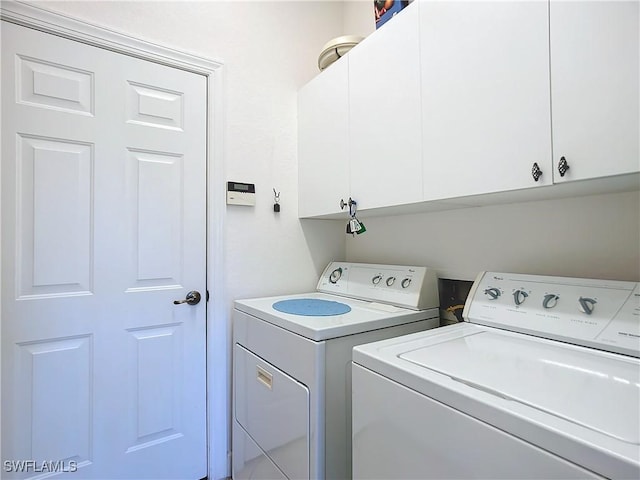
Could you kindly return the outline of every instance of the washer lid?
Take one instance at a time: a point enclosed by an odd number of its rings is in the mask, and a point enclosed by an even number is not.
[[[499,332],[482,331],[422,347],[400,354],[399,358],[433,371],[446,375],[457,381],[505,399],[518,402],[630,444],[640,444],[640,408],[640,362],[633,358],[515,334],[505,335]]]

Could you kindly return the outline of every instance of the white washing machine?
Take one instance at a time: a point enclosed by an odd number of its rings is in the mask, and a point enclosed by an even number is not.
[[[332,262],[325,270],[319,280],[316,292],[236,301],[233,316],[233,389],[232,470],[234,479],[345,479],[351,477],[351,352],[355,345],[428,329],[439,326],[437,277],[433,270],[423,267],[397,266]]]
[[[353,477],[359,479],[427,478],[450,479],[515,479],[640,478],[640,283],[553,277],[486,272],[477,277],[465,305],[463,323],[353,348]]]

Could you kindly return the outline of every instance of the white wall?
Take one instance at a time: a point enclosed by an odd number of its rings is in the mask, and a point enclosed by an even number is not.
[[[367,233],[347,239],[347,260],[354,261],[424,265],[434,267],[443,278],[473,280],[478,272],[485,270],[566,276],[640,281],[640,194],[636,192],[623,193],[480,207],[439,212],[366,219]]]
[[[364,37],[375,31],[375,17],[374,13],[373,0],[354,0],[344,2],[343,34],[348,35],[358,35]]]

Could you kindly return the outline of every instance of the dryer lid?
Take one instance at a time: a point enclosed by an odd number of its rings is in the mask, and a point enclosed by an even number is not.
[[[521,403],[590,429],[631,444],[640,444],[640,363],[638,359],[517,334],[483,331],[422,347],[399,355],[401,359],[448,376],[455,380],[496,396]]]

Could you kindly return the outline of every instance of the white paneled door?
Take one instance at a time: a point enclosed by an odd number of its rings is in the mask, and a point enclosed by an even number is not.
[[[166,478],[199,479],[207,475],[205,374],[206,256],[206,77],[2,22],[2,478],[30,478],[65,470],[59,478]],[[194,289],[203,297],[197,305],[174,304]]]

